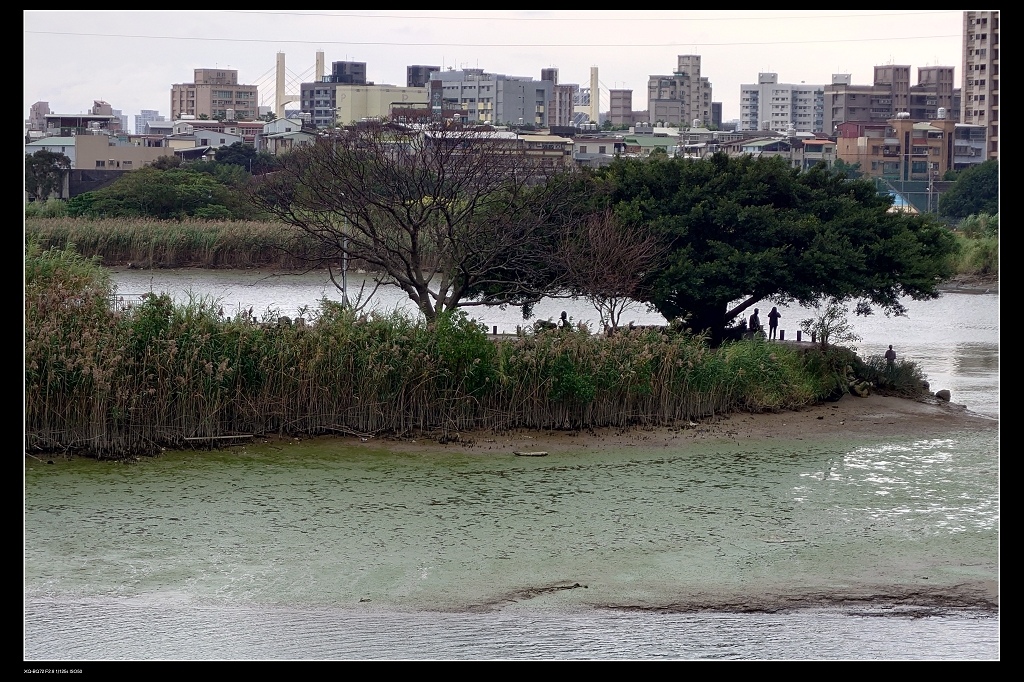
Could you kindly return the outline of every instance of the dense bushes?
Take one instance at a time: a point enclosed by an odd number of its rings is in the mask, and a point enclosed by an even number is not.
[[[666,336],[655,330],[625,331],[608,339],[583,329],[552,330],[499,341],[489,340],[483,328],[460,313],[441,317],[432,326],[394,314],[358,316],[351,310],[326,301],[306,321],[221,319],[216,301],[198,300],[175,306],[167,296],[152,295],[133,308],[116,311],[109,306],[109,284],[97,264],[76,254],[73,248],[44,250],[30,242],[26,252],[26,436],[29,449],[75,451],[100,456],[131,456],[232,434],[404,433],[411,431],[450,433],[471,428],[572,428],[685,422],[738,409],[759,411],[793,408],[824,398],[835,386],[835,363],[822,362],[818,351],[807,353],[759,339],[709,348],[704,338],[687,335]]]
[[[997,159],[991,159],[982,163],[962,170],[957,173],[953,186],[940,197],[938,206],[940,214],[946,218],[961,219],[978,213],[999,214],[999,168]]]
[[[184,168],[161,170],[151,167],[146,167],[125,174],[108,187],[78,196],[68,202],[68,212],[70,216],[94,218],[136,218],[179,219],[214,214],[236,218],[249,218],[253,212],[240,193],[219,181],[211,174]]]
[[[958,247],[954,262],[955,270],[959,276],[976,277],[997,277],[999,273],[999,245],[998,214],[993,215],[983,213],[969,215],[958,223],[955,230],[958,241]]]

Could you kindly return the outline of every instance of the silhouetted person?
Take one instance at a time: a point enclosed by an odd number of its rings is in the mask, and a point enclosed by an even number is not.
[[[884,355],[888,369],[892,369],[894,367],[894,363],[896,359],[896,353],[893,349],[892,345],[889,345],[888,349]]]
[[[773,307],[768,315],[769,323],[769,331],[770,329],[769,338],[771,339],[775,339],[777,335],[778,321],[781,315],[777,310],[777,307]]]
[[[570,324],[568,320],[566,311],[562,311],[560,318],[557,324],[559,328],[564,329],[568,329]]]
[[[753,313],[749,319],[749,331],[753,334],[761,330],[761,325],[759,317],[759,311],[756,307]]]

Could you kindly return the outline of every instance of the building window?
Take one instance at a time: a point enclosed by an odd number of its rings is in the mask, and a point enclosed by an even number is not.
[[[102,160],[97,160],[96,163],[96,168],[105,168],[106,163]]]

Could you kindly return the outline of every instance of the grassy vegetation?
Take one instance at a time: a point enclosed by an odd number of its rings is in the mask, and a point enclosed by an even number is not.
[[[997,278],[999,274],[999,239],[995,236],[981,236],[971,237],[957,232],[958,243],[960,247],[958,253],[955,257],[955,269],[958,276],[962,277],[985,278]]]
[[[87,257],[98,256],[102,264],[109,266],[135,264],[141,267],[273,267],[292,270],[308,268],[308,261],[300,256],[311,251],[312,244],[296,239],[296,233],[287,226],[278,223],[251,221],[214,221],[196,220],[171,221],[147,219],[104,219],[70,218],[63,215],[64,201],[51,201],[29,204],[26,210],[26,238],[47,247],[62,249],[73,242],[80,254]],[[957,277],[998,277],[999,252],[997,218],[983,215],[966,218],[954,231],[960,245],[954,264]]]
[[[999,274],[999,250],[998,215],[978,214],[969,216],[959,222],[954,230],[959,246],[954,263],[956,272],[959,277],[974,278],[997,278]]]
[[[101,263],[108,266],[135,264],[141,267],[278,267],[284,269],[301,269],[308,266],[302,255],[308,251],[306,243],[295,240],[295,231],[279,223],[246,221],[212,221],[189,219],[180,221],[141,219],[94,219],[59,217],[25,217],[26,240],[36,241],[45,248],[65,249],[70,243],[85,257],[98,257]]]
[[[325,300],[304,324],[267,320],[260,324],[221,319],[215,301],[199,300],[176,306],[169,297],[152,295],[135,308],[116,310],[109,308],[109,282],[95,260],[82,257],[73,246],[48,250],[31,241],[26,248],[25,432],[29,451],[61,451],[116,458],[144,454],[233,434],[432,433],[444,438],[463,429],[560,428],[674,424],[739,410],[775,411],[816,402],[844,385],[842,369],[851,359],[837,351],[803,351],[758,339],[727,344],[713,351],[699,335],[664,335],[655,330],[626,331],[608,339],[583,329],[551,330],[496,343],[489,340],[483,328],[461,315],[443,316],[432,326],[394,314],[357,317],[352,311]]]

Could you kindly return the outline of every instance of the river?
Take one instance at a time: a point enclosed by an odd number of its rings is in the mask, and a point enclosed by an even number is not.
[[[497,457],[461,449],[417,452],[342,440],[255,444],[211,452],[171,452],[130,465],[61,458],[50,464],[25,458],[25,661],[624,660],[993,660],[1000,658],[999,615],[979,602],[919,609],[880,599],[855,606],[830,604],[829,597],[869,586],[922,591],[999,578],[999,430],[967,430],[936,437],[849,442],[771,441],[760,446],[691,444],[674,448],[560,452],[543,458]],[[861,354],[881,353],[891,342],[902,357],[919,361],[932,384],[979,414],[999,418],[999,294],[948,293],[933,301],[910,302],[906,318],[853,318]],[[288,279],[228,273],[115,271],[120,292],[133,293],[151,276],[154,291],[215,297],[226,307],[276,308],[292,316],[327,293],[315,275]],[[682,607],[702,601],[721,605],[735,595],[821,596],[820,603],[742,613],[725,607],[697,610]],[[566,309],[578,321],[595,317],[579,302],[556,300],[537,306],[542,320]],[[485,324],[515,328],[519,311],[488,311]],[[790,338],[803,309],[783,307],[780,325]],[[643,325],[660,321],[642,309],[632,317]]]

